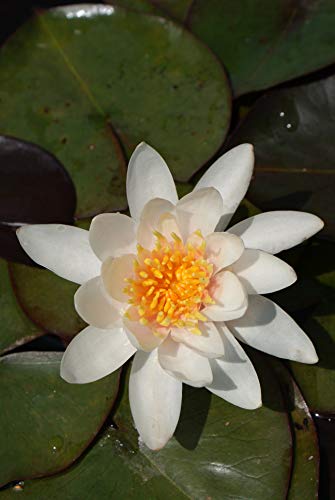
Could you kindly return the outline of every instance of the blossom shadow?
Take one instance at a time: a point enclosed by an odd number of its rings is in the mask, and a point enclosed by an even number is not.
[[[174,436],[181,446],[189,450],[194,450],[198,444],[206,423],[211,401],[211,393],[205,389],[197,389],[183,384],[183,399],[180,418]]]

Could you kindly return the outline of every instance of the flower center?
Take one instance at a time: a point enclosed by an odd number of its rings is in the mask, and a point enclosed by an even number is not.
[[[137,257],[134,261],[134,278],[125,280],[129,283],[124,292],[130,296],[129,302],[137,311],[140,323],[144,325],[150,324],[155,328],[172,326],[180,328],[186,328],[194,334],[202,335],[197,323],[208,319],[199,311],[203,305],[214,303],[207,290],[214,267],[205,258],[206,243],[200,231],[196,231],[185,245],[175,233],[170,234],[172,238],[170,242],[160,233],[155,231],[156,244],[153,250],[149,251],[138,245]]]

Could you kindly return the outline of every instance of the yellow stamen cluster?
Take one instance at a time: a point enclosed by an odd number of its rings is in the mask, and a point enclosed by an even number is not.
[[[125,280],[129,283],[123,291],[130,296],[129,301],[141,324],[146,325],[150,324],[153,328],[170,327],[186,328],[194,334],[202,335],[198,325],[198,321],[206,321],[205,317],[200,311],[201,306],[214,303],[207,290],[214,267],[204,257],[206,244],[199,230],[194,234],[196,243],[189,242],[184,245],[182,241],[174,232],[170,242],[160,233],[155,230],[156,244],[153,250],[149,251],[138,245],[138,253],[134,265],[134,278]]]

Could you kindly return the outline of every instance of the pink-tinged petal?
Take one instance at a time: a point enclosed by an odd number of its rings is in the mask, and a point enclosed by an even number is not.
[[[167,373],[160,365],[157,358],[157,349],[150,353],[146,353],[142,351],[137,352],[133,360],[129,384],[129,398],[132,415],[135,423],[136,428],[146,446],[153,450],[157,450],[163,448],[167,442],[172,436],[176,428],[180,416],[182,397],[182,383]]]
[[[257,295],[251,295],[249,298],[249,304],[247,312],[242,318],[227,323],[227,325],[236,338],[255,348],[278,357],[310,364],[316,363],[318,358],[313,345],[308,337],[289,315],[285,312],[276,304],[267,298]]]
[[[176,328],[172,328],[171,332],[171,336],[174,341],[183,343],[200,354],[209,358],[216,358],[224,355],[224,343],[214,323],[210,322],[199,322],[199,328],[201,331],[201,335],[197,335],[190,333],[190,331],[186,329]]]
[[[137,232],[137,242],[147,249],[151,249],[155,246],[156,239],[153,233],[154,230],[157,230],[158,223],[160,218],[162,214],[167,213],[174,213],[175,206],[170,202],[166,200],[159,198],[155,198],[148,202],[145,206],[142,212]]]
[[[217,160],[214,163],[203,176],[195,187],[195,190],[206,187],[214,187],[220,192],[223,202],[223,211],[219,226],[222,231],[226,228],[231,218],[241,201],[244,197],[248,188],[251,179],[254,163],[254,157],[253,146],[250,144],[242,144],[227,152]]]
[[[145,351],[149,352],[158,347],[164,340],[168,334],[168,330],[162,328],[154,332],[150,327],[143,325],[136,321],[132,321],[125,316],[124,320],[124,327],[129,339],[136,348]]]
[[[169,336],[161,345],[158,350],[158,359],[163,369],[180,380],[194,387],[202,387],[212,382],[212,372],[208,358],[200,354],[196,351],[184,344],[179,342],[176,342]]]
[[[225,347],[225,355],[219,359],[211,360],[211,365],[213,372],[213,382],[206,388],[218,396],[233,404],[246,409],[255,409],[261,406],[262,402],[261,397],[261,389],[257,374],[250,360],[240,345],[225,325],[222,323],[217,325],[223,339]]]
[[[215,272],[232,264],[238,260],[243,253],[244,249],[243,241],[237,236],[224,232],[215,232],[207,236],[206,241],[206,253],[205,255],[206,259],[214,265],[214,270]]]
[[[76,227],[58,224],[40,224],[38,225],[26,225],[17,230],[17,236],[22,247],[32,260],[63,278],[76,283],[81,284],[99,275],[100,271],[101,263],[92,250],[89,243],[88,231]]]
[[[233,264],[232,268],[249,294],[262,294],[271,293],[280,290],[289,286],[295,282],[297,278],[295,271],[290,266],[280,259],[268,253],[258,250],[250,249],[246,249],[240,259]]]
[[[246,248],[258,249],[273,254],[279,253],[283,250],[296,246],[312,236],[323,228],[324,222],[318,217],[309,213],[294,211],[275,211],[271,212],[265,212],[249,218],[235,225],[229,229],[229,232],[240,236],[244,242]]]
[[[109,329],[116,323],[121,320],[121,312],[120,308],[121,304],[110,297],[105,290],[101,277],[96,277],[83,284],[76,292],[74,298],[75,307],[79,315],[89,324],[102,329]]]
[[[89,326],[83,330],[71,341],[64,354],[62,359],[60,373],[62,378],[70,383],[82,384],[92,382],[102,378],[118,369],[137,351],[129,341],[123,329],[118,326],[112,329],[104,330]]]
[[[109,257],[118,257],[124,254],[134,253],[136,250],[136,224],[134,220],[127,216],[119,213],[104,213],[93,218],[89,232],[89,239],[92,249],[101,261],[105,260]]]
[[[138,220],[145,205],[151,200],[155,198],[160,198],[165,199],[174,204],[178,202],[178,197],[173,179],[167,165],[161,156],[150,146],[142,142],[137,146],[130,159],[128,167],[126,184],[128,204],[131,216]]]
[[[101,273],[104,286],[106,290],[112,298],[121,302],[127,302],[130,296],[126,294],[123,291],[127,284],[126,280],[133,278],[135,255],[133,254],[128,254],[117,258],[109,258],[103,263]]]
[[[212,321],[225,321],[227,318],[238,317],[246,310],[248,299],[245,289],[236,275],[230,271],[225,270],[216,274],[212,279],[209,288],[210,296],[214,299],[215,304],[205,307],[201,312]]]
[[[191,192],[182,198],[177,204],[176,210],[178,222],[184,241],[192,232],[199,230],[205,236],[213,232],[221,217],[223,209],[222,200],[219,192],[213,187],[208,187]]]
[[[159,232],[169,241],[173,240],[172,234],[174,233],[176,235],[181,239],[182,239],[182,237],[180,229],[177,221],[175,215],[174,215],[170,213],[165,213],[160,216],[160,218],[157,227],[158,232]]]

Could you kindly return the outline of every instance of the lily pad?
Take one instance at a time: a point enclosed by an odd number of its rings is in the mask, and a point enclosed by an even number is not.
[[[0,131],[37,143],[56,155],[69,172],[77,189],[78,201],[77,216],[84,217],[97,213],[125,208],[125,163],[115,131],[129,154],[140,141],[145,140],[153,146],[165,157],[177,179],[185,181],[203,164],[209,160],[221,145],[229,128],[231,100],[230,88],[222,66],[206,47],[180,26],[173,22],[111,6],[89,4],[55,8],[34,17],[15,33],[3,48],[0,60],[0,101],[2,112]]]
[[[335,146],[333,138],[335,123],[335,101],[334,97],[335,75],[322,80],[307,84],[273,91],[258,100],[232,138],[230,146],[246,141],[254,144],[256,157],[255,176],[250,186],[248,198],[263,210],[292,209],[309,211],[318,215],[325,220],[325,228],[320,235],[335,239],[335,203],[334,199],[335,183]]]
[[[284,0],[241,0],[237,2],[232,0],[194,0],[188,20],[188,27],[211,48],[223,62],[230,76],[235,95],[240,95],[245,93],[270,87],[316,70],[333,63],[335,59],[335,35],[334,31],[335,13],[333,0],[322,0],[318,2],[288,2]]]
[[[2,357],[0,363],[0,391],[2,407],[1,419],[0,453],[1,459],[0,484],[2,485],[14,480],[47,475],[63,469],[73,462],[90,443],[100,428],[115,399],[118,387],[118,374],[116,373],[94,383],[85,385],[73,385],[65,383],[59,376],[60,359],[63,353],[52,353],[26,352]]]
[[[78,315],[74,307],[74,294],[79,286],[59,277],[48,270],[30,267],[22,264],[17,264],[11,263],[9,266],[15,294],[23,310],[32,322],[40,329],[59,336],[63,338],[70,339],[83,329],[86,325]]]
[[[52,155],[36,145],[12,137],[0,136],[0,175],[1,179],[0,190],[0,254],[7,259],[25,262],[31,262],[21,248],[15,234],[16,228],[25,223],[49,223],[58,222],[68,224],[73,222],[76,200],[75,190],[71,179],[61,163]]]
[[[26,317],[18,303],[13,290],[9,274],[8,265],[4,260],[0,259],[0,354],[17,347],[22,344],[30,341],[43,334],[43,332]]]
[[[243,410],[227,403],[203,389],[195,389],[185,386],[181,418],[174,437],[163,450],[152,452],[139,442],[137,433],[133,428],[126,389],[115,415],[116,427],[111,427],[89,451],[81,461],[66,472],[54,477],[25,482],[21,496],[46,498],[50,496],[56,500],[63,498],[80,499],[90,491],[98,498],[107,499],[112,497],[138,499],[154,498],[163,500],[167,498],[221,499],[223,491],[226,498],[240,498],[251,492],[253,500],[268,498],[280,499],[285,498],[290,469],[291,437],[286,413],[283,409],[283,402],[277,379],[262,365],[264,379],[268,385],[265,398],[267,406],[255,411]],[[3,492],[4,498],[12,498],[15,492],[11,489]]]

